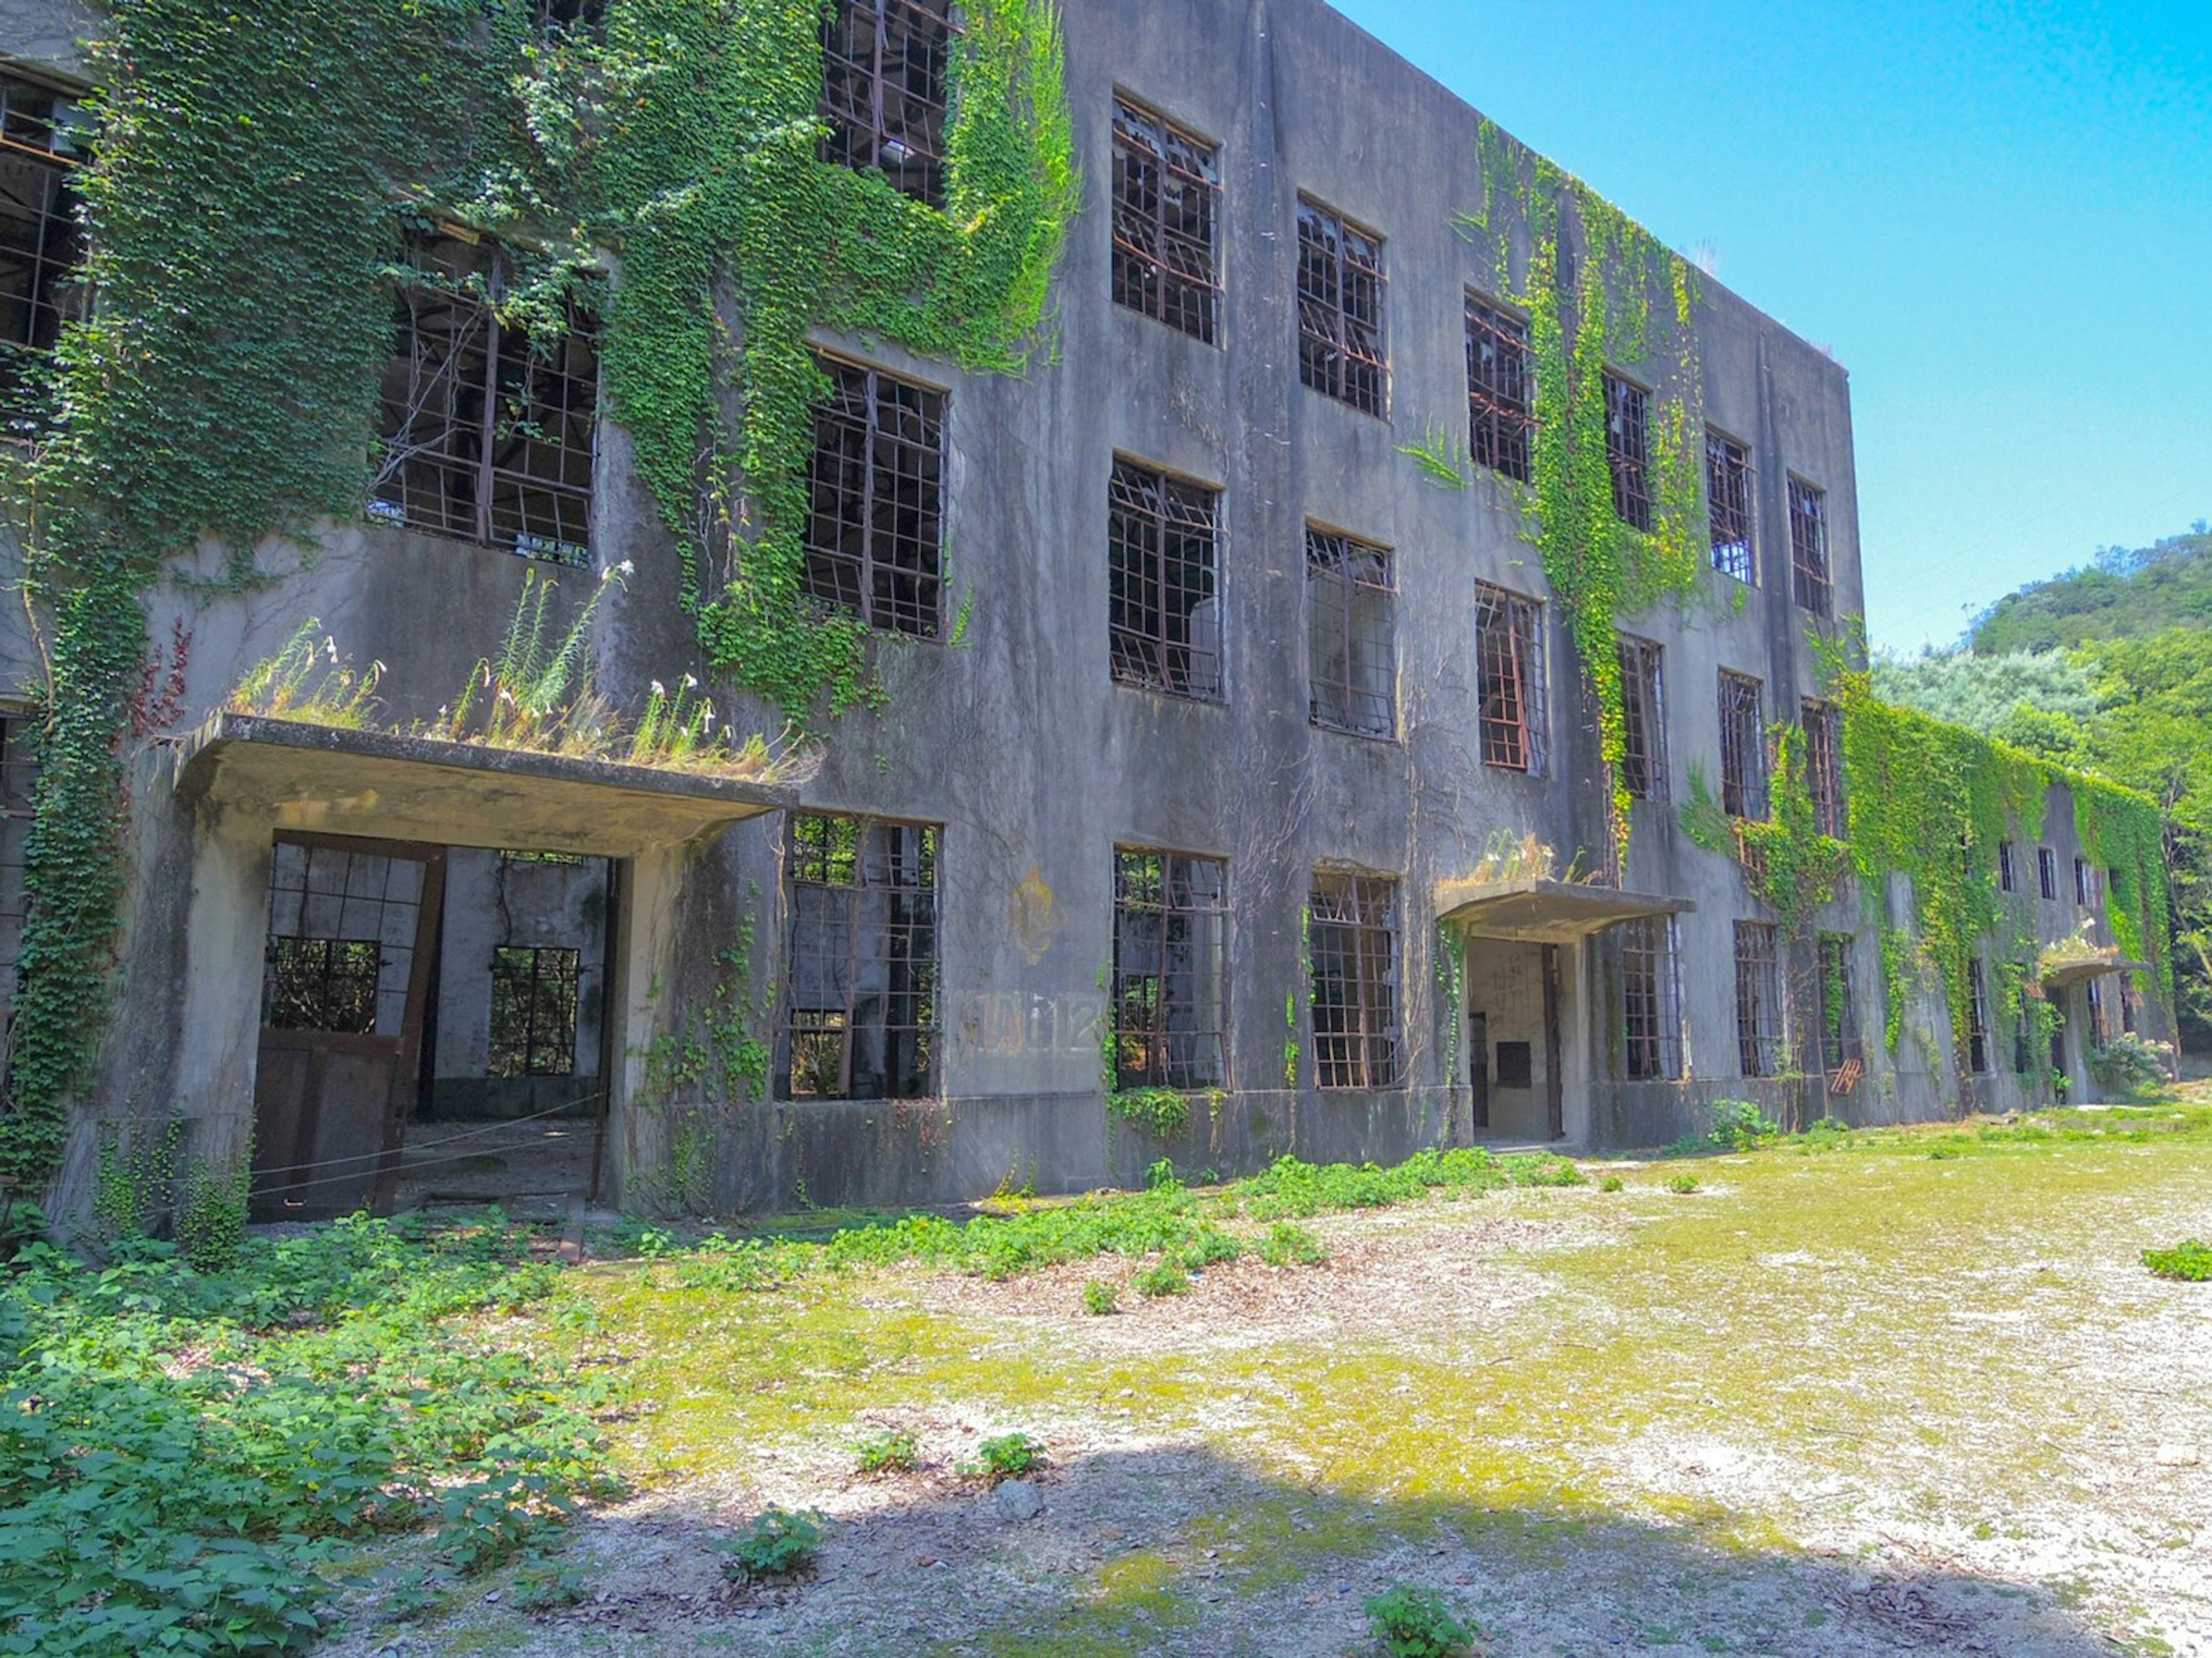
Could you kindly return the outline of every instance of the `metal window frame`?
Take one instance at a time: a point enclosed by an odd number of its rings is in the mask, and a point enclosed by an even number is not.
[[[1220,703],[1227,699],[1219,538],[1221,490],[1118,453],[1109,472],[1108,510],[1109,644],[1112,679],[1119,684],[1204,702]],[[1193,636],[1192,618],[1208,603],[1212,604],[1217,634],[1210,650]]]
[[[1728,816],[1749,821],[1765,821],[1769,814],[1767,760],[1763,705],[1764,681],[1723,668],[1719,671],[1717,698],[1721,758],[1721,805]]]
[[[49,367],[64,326],[84,315],[88,294],[80,277],[89,250],[73,179],[89,151],[77,142],[78,125],[70,118],[80,106],[76,94],[0,71],[0,161],[12,210],[0,219],[0,226],[21,227],[21,238],[0,240],[0,258],[11,266],[13,314],[0,338],[0,437],[33,440],[50,428],[55,411]]]
[[[808,515],[803,544],[802,592],[815,604],[853,616],[871,629],[929,641],[943,636],[948,395],[941,390],[860,361],[817,353],[815,363],[830,382],[829,395],[814,404]]]
[[[817,154],[826,162],[880,173],[902,194],[939,210],[946,205],[945,143],[950,125],[951,63],[961,31],[951,17],[951,0],[839,0],[824,12],[821,32],[823,61],[823,92],[817,112],[824,130]],[[865,61],[842,49],[858,13],[869,17]],[[908,70],[919,40],[924,71],[920,87]],[[840,102],[839,88],[857,84],[864,96]],[[901,73],[886,70],[895,60]]]
[[[1779,1075],[1783,1045],[1779,978],[1780,962],[1777,928],[1771,923],[1739,920],[1734,923],[1735,961],[1735,993],[1740,1072],[1747,1078],[1765,1078]]]
[[[1316,1086],[1328,1090],[1393,1089],[1404,1084],[1399,881],[1393,878],[1339,871],[1316,871],[1312,879],[1308,911],[1309,1006],[1313,1025]],[[1340,970],[1333,976],[1324,973],[1324,964]]]
[[[1989,1075],[1994,1069],[1990,1056],[1990,1007],[1985,969],[1978,957],[1968,961],[1968,1065],[1972,1075]]]
[[[1479,745],[1484,764],[1537,778],[1547,774],[1548,755],[1548,701],[1543,638],[1543,605],[1540,601],[1480,582],[1476,588],[1476,653]]]
[[[1363,412],[1387,420],[1389,404],[1389,344],[1387,329],[1387,275],[1383,263],[1384,237],[1302,193],[1297,205],[1298,257],[1297,287],[1300,380],[1304,385]]]
[[[1602,371],[1607,407],[1607,462],[1612,481],[1613,509],[1617,517],[1638,531],[1648,532],[1653,528],[1655,503],[1651,476],[1650,432],[1650,389],[1608,367]]]
[[[1662,803],[1670,798],[1663,671],[1663,647],[1656,641],[1628,634],[1617,637],[1622,680],[1624,732],[1623,784],[1633,798]]]
[[[1630,1080],[1678,1080],[1683,1074],[1679,935],[1676,917],[1642,916],[1621,924],[1616,932],[1620,982],[1624,1071]]]
[[[2046,846],[2038,847],[2038,866],[2040,896],[2045,902],[2057,902],[2058,896],[2057,855],[2054,848]]]
[[[1825,619],[1833,615],[1833,584],[1826,508],[1826,490],[1792,474],[1787,479],[1794,592],[1797,606]]]
[[[1217,343],[1224,290],[1220,256],[1221,208],[1218,147],[1117,89],[1112,115],[1112,290],[1115,302],[1209,345]],[[1139,162],[1157,170],[1149,194],[1139,186]],[[1179,191],[1188,210],[1179,223],[1169,210]],[[1188,225],[1193,216],[1203,221],[1203,238],[1191,234]]]
[[[1535,429],[1534,355],[1527,321],[1487,301],[1471,288],[1465,293],[1470,450],[1474,462],[1522,483],[1531,480],[1533,441]]]
[[[495,945],[490,966],[491,1017],[486,1074],[494,1078],[574,1076],[581,1000],[582,952],[572,945]],[[510,999],[520,994],[523,1008],[520,1043],[501,1035],[501,1003],[503,990]],[[557,968],[550,975],[545,970],[550,961]]]
[[[1389,550],[1349,535],[1310,524],[1307,527],[1307,635],[1310,720],[1316,726],[1351,734],[1393,740],[1397,737],[1395,561]],[[1381,701],[1379,718],[1361,720],[1355,710],[1378,699],[1355,683],[1363,649],[1379,653],[1380,677],[1391,689]],[[1340,682],[1324,677],[1317,650],[1326,609],[1332,607],[1338,624],[1332,643],[1340,649],[1344,677]],[[1361,592],[1380,596],[1382,626],[1380,638],[1363,636],[1357,626],[1359,610],[1354,601]],[[1362,565],[1380,574],[1371,577],[1358,573]]]
[[[2000,841],[1997,849],[1997,870],[2001,893],[2010,893],[2015,890],[2017,884],[2014,848],[2014,843],[2009,841]]]
[[[1832,1076],[1853,1058],[1862,1058],[1856,1025],[1858,1014],[1856,988],[1850,972],[1853,937],[1848,933],[1823,932],[1815,939],[1815,1002],[1818,1021],[1815,1033],[1821,1070]],[[1831,1005],[1831,985],[1841,983],[1840,1005]]]
[[[1116,1087],[1166,1086],[1186,1091],[1228,1088],[1231,932],[1227,859],[1154,847],[1117,845],[1114,849],[1114,955],[1109,1012],[1114,1034]],[[1220,1021],[1213,1029],[1174,1023],[1179,1011],[1191,1018],[1201,1017],[1205,997],[1193,994],[1188,1005],[1174,993],[1176,975],[1169,970],[1170,936],[1177,920],[1211,922],[1219,945],[1212,963],[1182,976],[1212,979],[1212,1004]],[[1124,960],[1125,929],[1139,919],[1156,919],[1160,926],[1160,969],[1157,975],[1130,973]],[[1138,980],[1158,987],[1146,999],[1152,1017],[1131,1029],[1132,987]],[[1209,866],[1215,902],[1199,903],[1198,865]],[[1150,862],[1158,867],[1148,882],[1133,866]],[[1142,1063],[1130,1064],[1134,1044],[1141,1044]],[[1176,1057],[1178,1047],[1190,1050],[1190,1057]]]
[[[1706,483],[1709,514],[1709,556],[1713,568],[1748,586],[1758,586],[1754,470],[1749,446],[1713,427],[1706,428]]]
[[[1846,836],[1847,817],[1840,755],[1840,711],[1836,704],[1820,699],[1806,698],[1801,703],[1801,727],[1805,736],[1808,789],[1813,804],[1816,832],[1838,841]]]

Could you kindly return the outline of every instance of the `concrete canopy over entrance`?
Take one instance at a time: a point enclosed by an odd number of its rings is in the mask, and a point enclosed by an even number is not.
[[[2062,991],[2075,985],[2106,976],[2119,976],[2148,971],[2146,963],[2119,959],[2116,952],[2112,959],[2091,958],[2067,962],[2051,968],[2041,975],[2040,982],[2047,991]]]
[[[1694,910],[1694,902],[1684,898],[1628,891],[1609,887],[1547,879],[1522,878],[1502,881],[1456,880],[1440,883],[1437,890],[1438,918],[1474,937],[1527,943],[1575,944],[1615,925],[1645,917],[1686,914]]]

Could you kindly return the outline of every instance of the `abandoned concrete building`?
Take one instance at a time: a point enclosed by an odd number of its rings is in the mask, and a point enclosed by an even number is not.
[[[1081,197],[1053,242],[1040,347],[1018,373],[985,372],[896,329],[813,325],[799,605],[858,623],[866,693],[747,775],[439,737],[439,721],[552,581],[548,638],[581,619],[594,695],[631,714],[690,677],[738,726],[774,732],[785,716],[702,646],[702,597],[586,317],[547,340],[500,307],[512,249],[476,222],[416,210],[371,281],[392,325],[362,508],[247,548],[254,580],[222,580],[240,550],[204,543],[143,588],[144,677],[120,735],[122,890],[106,1002],[73,1083],[46,1196],[63,1212],[88,1203],[108,1150],[178,1121],[187,1157],[218,1169],[252,1155],[258,1215],[578,1192],[643,1211],[932,1203],[1140,1181],[1154,1160],[1230,1175],[1279,1157],[1391,1162],[1431,1145],[1652,1145],[1704,1127],[1714,1102],[1747,1100],[1782,1121],[1887,1121],[2094,1096],[2107,1039],[2166,1032],[2162,880],[2112,850],[2110,789],[2058,775],[1873,854],[1872,814],[1913,809],[1853,731],[1850,669],[1863,599],[1848,380],[1838,363],[1680,259],[1318,0],[1086,0],[1060,15],[1020,0],[834,0],[802,71],[819,113],[803,167],[864,175],[872,212],[939,216],[961,197],[963,70],[1019,18],[1060,33],[1065,73],[1022,95],[1063,105]],[[77,276],[103,228],[79,183],[109,140],[85,106],[107,20],[57,3],[0,7],[0,379],[18,452],[79,416],[41,392],[57,343],[104,303]],[[0,635],[0,979],[35,906],[54,593],[35,577]],[[239,692],[313,623],[308,656],[374,669],[372,721],[291,718]],[[1974,896],[1954,971],[1929,950],[1931,868],[1947,857]],[[619,27],[611,4],[533,9],[556,36]],[[37,528],[18,514],[6,555],[17,588]],[[736,351],[758,322],[718,289]],[[1833,875],[1782,887],[1812,848]]]

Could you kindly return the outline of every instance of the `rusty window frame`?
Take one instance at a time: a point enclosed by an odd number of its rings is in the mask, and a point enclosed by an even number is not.
[[[1989,998],[1984,969],[1981,961],[1977,958],[1968,961],[1968,1067],[1973,1075],[1987,1075],[1994,1069],[1990,1057]]]
[[[1762,707],[1764,683],[1758,679],[1723,669],[1718,675],[1718,707],[1721,762],[1721,803],[1724,812],[1732,817],[1763,822],[1769,815],[1765,736]]]
[[[1845,838],[1847,818],[1841,764],[1841,714],[1836,704],[1818,699],[1804,699],[1801,707],[1801,720],[1806,742],[1807,780],[1818,833],[1838,840]]]
[[[1227,865],[1224,860],[1152,848],[1117,847],[1115,850],[1112,1004],[1116,1087],[1127,1089],[1157,1085],[1193,1090],[1227,1087],[1228,944]]]
[[[1382,418],[1388,406],[1388,371],[1385,317],[1386,281],[1380,235],[1355,225],[1333,210],[1301,195],[1297,206],[1298,257],[1297,301],[1300,378],[1304,385],[1366,413]]]
[[[1663,649],[1656,641],[1622,634],[1618,641],[1623,696],[1624,744],[1621,781],[1632,797],[1663,803],[1670,795],[1663,678]]]
[[[66,324],[83,317],[88,296],[81,276],[88,248],[74,176],[90,153],[76,117],[78,100],[70,94],[0,74],[0,435],[33,439],[49,428],[54,412],[49,371],[53,350]]]
[[[1393,739],[1396,733],[1394,562],[1387,550],[1343,534],[1309,525],[1306,532],[1310,716],[1316,726],[1355,734]]]
[[[1826,507],[1826,491],[1792,475],[1787,479],[1794,589],[1798,606],[1818,616],[1826,617],[1833,614],[1833,589]]]
[[[1777,928],[1765,922],[1739,920],[1734,923],[1736,1017],[1741,1075],[1748,1078],[1770,1078],[1779,1073],[1783,1043]]]
[[[487,1076],[495,1078],[574,1076],[581,968],[580,951],[574,947],[500,945],[494,948],[490,973],[490,1029]]]
[[[939,1035],[939,887],[940,830],[934,825],[860,817],[794,813],[788,819],[785,852],[786,950],[776,1048],[775,1096],[783,1101],[924,1098],[934,1094]]]
[[[1218,566],[1219,491],[1117,455],[1109,478],[1108,526],[1111,674],[1115,683],[1202,701],[1220,701],[1224,695]]]
[[[406,262],[420,276],[399,285],[396,298],[398,339],[381,386],[379,424],[383,452],[366,507],[369,519],[574,568],[589,568],[597,421],[597,331],[573,307],[567,330],[549,342],[499,318],[509,276],[507,253],[495,244],[443,234],[410,237]]]
[[[1603,374],[1607,410],[1607,461],[1612,480],[1613,502],[1616,516],[1633,528],[1648,532],[1652,529],[1654,506],[1650,471],[1650,391],[1607,368]]]
[[[1394,1088],[1403,1082],[1399,1025],[1398,883],[1393,878],[1316,871],[1312,882],[1308,917],[1309,966],[1317,1085],[1327,1090]]]
[[[1711,568],[1747,585],[1757,586],[1752,465],[1747,446],[1710,426],[1706,432],[1706,483],[1709,513],[1709,545]]]
[[[1632,1080],[1673,1080],[1682,1075],[1679,944],[1675,918],[1669,916],[1642,916],[1622,924],[1617,930],[1622,1003],[1621,1014],[1626,1073]]]
[[[1115,301],[1210,345],[1217,339],[1223,286],[1219,265],[1220,189],[1218,148],[1119,93],[1114,100],[1113,154],[1112,289]]]
[[[2040,893],[2044,902],[2056,902],[2058,896],[2056,853],[2051,847],[2042,847],[2038,849],[2038,862]]]
[[[932,640],[941,635],[945,394],[866,365],[817,356],[817,365],[829,382],[827,394],[813,406],[814,440],[809,480],[809,512],[803,548],[802,592],[815,604],[854,616],[870,628]]]
[[[950,59],[959,32],[951,17],[950,0],[837,0],[821,23],[824,82],[817,115],[824,129],[817,152],[823,161],[883,174],[900,193],[940,210],[945,205],[945,142],[949,121]]]
[[[1545,775],[1547,756],[1548,708],[1540,603],[1486,584],[1477,584],[1476,655],[1480,746],[1484,764],[1534,776]]]
[[[1821,933],[1816,941],[1815,961],[1817,977],[1815,993],[1820,1066],[1826,1073],[1839,1072],[1849,1060],[1863,1057],[1857,1032],[1857,999],[1850,966],[1853,938],[1848,933]]]
[[[2008,841],[2000,841],[1997,849],[1997,867],[2000,891],[2009,894],[2015,890],[2017,880],[2014,843]]]
[[[1524,483],[1531,479],[1531,449],[1536,422],[1534,410],[1534,366],[1528,323],[1491,304],[1470,289],[1465,296],[1471,454],[1475,463]]]

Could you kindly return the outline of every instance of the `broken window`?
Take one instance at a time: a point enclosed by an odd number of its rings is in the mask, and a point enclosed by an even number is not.
[[[2015,890],[2016,881],[2014,844],[2008,841],[1999,842],[1997,852],[1998,877],[2001,892],[2010,893]]]
[[[1820,1069],[1830,1075],[1840,1071],[1850,1059],[1859,1058],[1856,1003],[1850,966],[1851,936],[1829,932],[1820,936],[1817,946],[1818,983],[1816,988],[1818,1007]]]
[[[38,768],[33,725],[21,717],[0,717],[0,1072],[5,1072],[5,1032],[15,988],[22,929],[27,909],[26,852],[32,821]]]
[[[1534,364],[1527,324],[1485,301],[1470,292],[1466,300],[1468,374],[1469,392],[1471,450],[1474,462],[1523,483],[1531,477],[1530,452],[1534,428]]]
[[[415,275],[398,289],[397,349],[385,372],[380,417],[384,453],[367,509],[371,519],[574,567],[588,567],[598,369],[594,332],[573,309],[562,332],[542,337],[497,314],[510,282],[507,255],[494,244],[440,234],[411,240],[407,260]]]
[[[498,946],[494,949],[491,969],[490,1033],[488,1077],[496,1078],[574,1075],[580,955],[574,948]]]
[[[1807,780],[1818,834],[1838,839],[1843,838],[1847,826],[1840,758],[1841,715],[1836,704],[1808,698],[1802,703],[1802,723],[1806,745]]]
[[[1222,635],[1216,570],[1218,492],[1117,458],[1109,481],[1109,642],[1115,682],[1200,700],[1218,701],[1222,693]]]
[[[82,295],[79,279],[86,249],[74,174],[88,155],[74,99],[13,77],[0,76],[0,431],[18,438],[32,436],[46,426],[52,413],[48,367],[64,322],[81,314]]]
[[[1395,592],[1389,553],[1346,536],[1309,527],[1307,534],[1307,584],[1310,716],[1316,724],[1339,730],[1386,738],[1395,736]]]
[[[1825,491],[1793,477],[1789,479],[1788,490],[1793,572],[1796,604],[1818,616],[1829,616],[1832,610],[1832,580],[1830,568]]]
[[[383,965],[381,948],[375,941],[275,936],[269,942],[269,964],[264,1023],[272,1029],[353,1035],[375,1035],[378,1024],[378,988]]]
[[[820,154],[825,161],[858,169],[879,171],[898,191],[933,207],[945,206],[944,141],[947,123],[948,68],[955,37],[949,0],[836,0],[823,19],[823,91],[819,113],[825,128]]]
[[[401,1035],[405,1023],[424,887],[425,866],[420,860],[325,843],[280,839],[272,848],[263,1023],[276,1029],[390,1036]]]
[[[1757,579],[1753,543],[1750,459],[1747,447],[1717,430],[1708,428],[1706,438],[1706,478],[1709,513],[1711,567],[1736,580],[1755,586]]]
[[[2052,848],[2039,847],[2038,857],[2039,883],[2041,896],[2045,902],[2056,902],[2058,896],[2056,854]]]
[[[1779,992],[1779,963],[1775,926],[1762,922],[1738,921],[1735,924],[1736,1020],[1741,1076],[1753,1078],[1776,1076],[1780,1069],[1782,1025]]]
[[[1723,811],[1731,817],[1765,820],[1769,813],[1765,730],[1761,707],[1762,688],[1760,681],[1723,670],[1720,672],[1718,701]]]
[[[1218,263],[1218,173],[1215,149],[1164,119],[1118,96],[1115,101],[1113,173],[1114,208],[1113,289],[1115,301],[1209,344],[1216,339],[1221,285]]]
[[[1477,585],[1476,641],[1480,739],[1482,759],[1486,764],[1539,776],[1544,773],[1547,753],[1547,708],[1540,634],[1542,610],[1538,602],[1483,585]]]
[[[786,882],[787,940],[784,1018],[777,1057],[777,1092],[784,1099],[911,1099],[928,1096],[935,1087],[939,973],[936,904],[939,830],[933,826],[802,813],[790,819]]]
[[[814,407],[814,441],[802,584],[806,597],[882,630],[935,639],[941,629],[945,395],[871,367],[823,358],[817,365],[830,383],[828,397]]]
[[[1397,1086],[1401,1079],[1399,1041],[1396,883],[1388,878],[1317,872],[1312,884],[1309,917],[1310,995],[1318,1084],[1324,1089],[1376,1089]]]
[[[1632,797],[1662,802],[1669,794],[1662,677],[1662,647],[1655,641],[1623,635],[1619,641],[1624,725],[1622,783]]]
[[[1113,1005],[1116,1085],[1122,1089],[1161,1085],[1187,1090],[1226,1086],[1227,941],[1226,866],[1221,860],[1146,850],[1115,849]]]
[[[1299,244],[1298,293],[1300,371],[1303,384],[1378,417],[1385,411],[1387,379],[1383,313],[1385,280],[1382,263],[1380,238],[1350,224],[1328,209],[1301,197],[1297,212]]]
[[[1969,1069],[1975,1075],[1987,1074],[1992,1068],[1990,1054],[1990,1023],[1989,1001],[1984,969],[1978,958],[1968,962],[1969,1005],[1968,1009]]]
[[[1653,501],[1649,438],[1649,392],[1608,370],[1604,375],[1607,421],[1607,457],[1612,479],[1613,506],[1618,517],[1636,529],[1649,531],[1653,525]]]
[[[1627,1077],[1639,1080],[1674,1079],[1681,1075],[1680,988],[1675,921],[1672,916],[1644,916],[1627,921],[1618,929],[1623,1003],[1625,1064]]]

